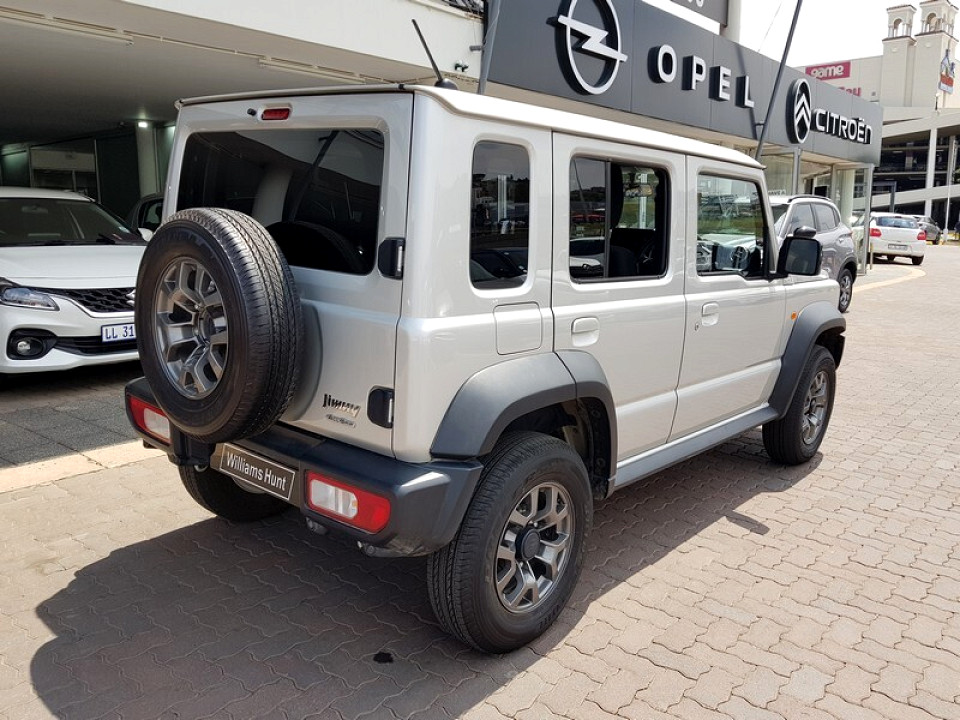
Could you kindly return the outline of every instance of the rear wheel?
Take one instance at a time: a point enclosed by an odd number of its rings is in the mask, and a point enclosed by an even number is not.
[[[477,489],[458,532],[451,543],[429,557],[428,586],[432,606],[443,628],[464,642],[484,651],[498,653],[517,649],[541,635],[562,611],[580,575],[585,543],[592,521],[592,496],[586,469],[579,455],[566,443],[543,434],[527,432],[507,435],[491,453]]]
[[[283,512],[289,507],[287,503],[271,495],[243,490],[232,478],[210,468],[199,469],[182,465],[179,469],[182,482],[190,495],[196,502],[209,511],[225,519],[242,522],[260,520]]]
[[[793,398],[786,414],[783,418],[764,425],[762,431],[764,445],[768,454],[774,461],[789,465],[801,464],[811,459],[819,448],[830,420],[834,400],[836,380],[836,365],[832,355],[824,347],[817,345],[814,350],[802,374]]]
[[[911,258],[913,265],[917,266],[921,265],[925,257],[921,256],[915,256]]]
[[[840,292],[838,304],[838,308],[841,313],[846,313],[852,300],[853,274],[849,269],[843,269],[838,278],[838,283],[840,288]]]

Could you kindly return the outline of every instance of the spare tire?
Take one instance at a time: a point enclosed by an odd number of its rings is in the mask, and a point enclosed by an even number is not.
[[[254,435],[274,424],[287,407],[293,395],[302,346],[302,316],[300,302],[289,266],[263,225],[243,213],[224,209],[198,208],[178,212],[159,227],[148,244],[139,268],[135,313],[140,358],[144,373],[162,409],[180,430],[204,442],[215,443]]]

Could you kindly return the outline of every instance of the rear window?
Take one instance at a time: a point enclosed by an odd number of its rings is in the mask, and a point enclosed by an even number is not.
[[[238,210],[253,216],[267,228],[291,265],[355,274],[369,274],[375,263],[384,158],[384,137],[379,131],[346,128],[325,130],[256,130],[240,132],[195,133],[188,138],[184,151],[177,208],[216,207]]]
[[[911,218],[899,217],[882,216],[876,218],[876,224],[881,227],[904,228],[915,229],[919,228],[917,221]]]

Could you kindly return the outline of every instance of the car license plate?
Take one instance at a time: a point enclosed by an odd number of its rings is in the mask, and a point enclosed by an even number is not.
[[[101,327],[101,340],[105,343],[133,340],[136,338],[135,323],[127,323],[125,324],[107,325]]]
[[[296,471],[228,443],[222,445],[218,468],[221,472],[289,502],[291,498]]]
[[[891,250],[906,250],[907,246],[903,244],[896,244],[890,243],[887,247]]]

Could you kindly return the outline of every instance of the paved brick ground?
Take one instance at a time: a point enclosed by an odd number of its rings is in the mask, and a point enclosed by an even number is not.
[[[785,469],[767,461],[756,431],[616,495],[598,508],[584,575],[573,601],[553,630],[530,647],[504,657],[479,656],[441,634],[432,617],[424,590],[424,561],[363,558],[349,543],[308,533],[295,512],[269,522],[240,526],[213,519],[189,500],[167,461],[156,457],[0,494],[0,718],[367,718],[673,719],[730,718],[952,720],[960,717],[960,453],[960,327],[954,320],[960,247],[931,247],[920,278],[909,265],[879,266],[854,296],[836,411],[822,454],[806,467]],[[23,402],[22,388],[7,388],[0,397],[0,448],[12,431],[8,401]],[[102,416],[80,401],[79,418],[97,424]],[[116,392],[104,373],[104,398]]]

